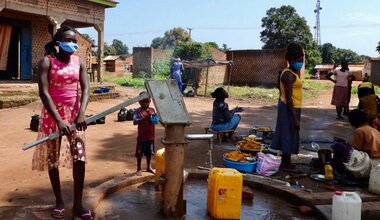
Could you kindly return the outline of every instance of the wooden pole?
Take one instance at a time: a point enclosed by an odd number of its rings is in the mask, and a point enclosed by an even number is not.
[[[185,206],[186,208],[185,202],[183,199],[183,173],[184,153],[184,149],[188,142],[185,139],[184,130],[185,124],[170,124],[165,127],[165,137],[162,141],[165,146],[165,172],[166,180],[164,184],[164,212],[167,217],[182,218],[186,213]]]
[[[231,80],[232,71],[233,59],[234,61],[233,51],[231,51],[231,60],[229,66],[230,70],[229,71],[228,86],[227,91],[229,93],[230,82]]]
[[[211,61],[207,60],[207,64],[206,77],[206,82],[205,87],[204,98],[207,94],[208,79],[209,67],[210,62]]]

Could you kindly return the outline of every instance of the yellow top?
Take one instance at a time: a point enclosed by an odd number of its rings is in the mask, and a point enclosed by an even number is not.
[[[292,73],[296,78],[295,82],[292,85],[292,99],[294,107],[295,108],[301,108],[302,104],[302,82],[297,74],[292,71],[293,70],[288,69],[284,69],[280,77],[280,83],[281,101],[286,104],[285,87],[283,83],[281,82],[281,78],[283,74],[283,73],[287,71]]]
[[[370,82],[364,82],[360,84],[359,84],[358,88],[368,88],[372,89],[373,88],[373,84]]]

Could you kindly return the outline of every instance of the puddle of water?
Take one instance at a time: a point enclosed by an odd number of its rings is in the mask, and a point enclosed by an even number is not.
[[[159,203],[160,193],[155,191],[155,185],[152,181],[146,183],[138,184],[119,191],[101,202],[97,209],[97,218],[102,220],[109,219],[137,219],[153,219],[162,220],[167,219],[159,213]],[[268,193],[254,189],[254,202],[243,200],[241,211],[241,219],[274,219],[278,220],[283,219],[315,219],[317,218],[303,216],[286,201]],[[202,219],[206,220],[213,219],[207,213],[207,184],[206,180],[196,179],[190,179],[185,183],[184,192],[184,197],[187,201],[187,205],[186,219]]]

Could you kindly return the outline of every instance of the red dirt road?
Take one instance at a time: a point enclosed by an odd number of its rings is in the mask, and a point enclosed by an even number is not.
[[[0,206],[15,206],[48,205],[54,204],[54,197],[50,185],[47,172],[31,171],[31,164],[33,149],[22,151],[21,147],[25,144],[35,141],[37,134],[29,130],[30,119],[32,115],[40,113],[40,102],[35,102],[25,106],[9,109],[0,109],[0,175],[1,179],[0,186]],[[93,125],[89,127],[86,134],[87,140],[88,163],[86,168],[85,191],[124,173],[130,173],[135,172],[136,168],[134,153],[137,128],[130,121],[122,122],[117,122],[117,112],[106,117],[106,123],[102,125]],[[335,136],[339,136],[348,139],[354,130],[344,121],[335,121],[335,109],[330,104],[332,91],[322,91],[321,96],[316,99],[306,101],[302,110],[301,131],[301,137],[305,140],[325,140]],[[229,107],[240,106],[246,110],[241,113],[242,121],[237,130],[237,134],[247,134],[253,125],[266,125],[275,128],[276,114],[276,103],[261,103],[251,99],[240,99],[228,98]],[[212,98],[196,97],[184,99],[193,124],[185,129],[187,133],[204,133],[204,128],[211,123]],[[185,158],[185,168],[195,168],[199,166],[208,166],[208,143],[204,141],[193,141],[186,147]],[[112,100],[103,100],[89,103],[87,114],[94,114],[115,105],[128,98],[136,96],[141,90],[136,89],[117,87],[118,91],[122,94],[121,98]],[[72,177],[71,170],[63,168],[61,174],[62,189],[65,201],[72,201]],[[222,146],[216,146],[213,152],[213,164],[222,166],[222,153],[234,148],[231,144]],[[164,136],[164,129],[160,124],[156,130],[156,140],[157,150],[163,147],[159,139]],[[354,96],[351,105],[357,105],[357,100]],[[138,107],[138,103],[130,107]],[[143,169],[145,166],[145,161],[143,161]]]

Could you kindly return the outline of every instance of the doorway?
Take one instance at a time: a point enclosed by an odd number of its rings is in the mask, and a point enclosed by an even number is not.
[[[31,26],[29,21],[19,20],[0,17],[0,34],[1,32],[0,41],[0,54],[1,58],[0,63],[0,79],[3,80],[18,80],[16,79],[27,80],[32,79],[32,45],[31,30]]]

